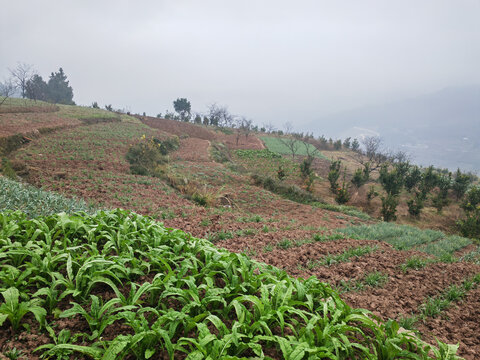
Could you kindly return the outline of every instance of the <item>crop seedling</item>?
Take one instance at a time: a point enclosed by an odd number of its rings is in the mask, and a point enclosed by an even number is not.
[[[37,321],[41,326],[45,325],[46,310],[40,306],[38,301],[19,302],[19,291],[13,287],[1,292],[5,302],[0,305],[0,327],[7,319],[9,321],[11,326],[14,331],[17,331],[21,325],[21,321],[28,312],[32,313]]]
[[[21,359],[23,354],[21,350],[17,350],[15,347],[12,349],[8,350],[4,352],[5,357],[9,359],[10,360],[14,360]]]

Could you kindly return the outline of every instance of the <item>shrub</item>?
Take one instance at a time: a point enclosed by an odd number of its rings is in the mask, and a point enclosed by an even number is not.
[[[312,193],[314,188],[314,186],[315,174],[311,173],[305,180],[304,182],[305,184],[305,188],[308,192]]]
[[[335,199],[338,204],[344,204],[348,202],[350,198],[350,195],[348,191],[348,183],[346,183],[345,178],[345,172],[344,174],[342,186],[337,189],[336,195]]]
[[[462,209],[463,209],[467,212],[473,212],[479,210],[478,208],[480,204],[480,186],[473,186],[468,192],[465,199],[461,205]]]
[[[409,192],[421,182],[422,176],[420,169],[418,166],[414,166],[409,169],[409,170],[405,177],[405,186],[406,188]]]
[[[139,142],[131,146],[127,152],[126,157],[127,160],[130,164],[130,171],[134,174],[140,175],[159,176],[163,175],[165,172],[165,166],[168,162],[167,154],[178,147],[179,142],[178,137],[175,137],[164,140],[160,140],[155,138],[147,139],[143,136]]]
[[[311,168],[313,160],[313,157],[309,156],[307,156],[300,165],[300,174],[303,180],[307,179],[312,173],[312,168]]]
[[[434,189],[438,182],[439,178],[438,174],[434,172],[434,170],[433,166],[429,166],[426,170],[422,175],[421,183],[420,184],[420,190],[425,198],[427,194]]]
[[[414,217],[419,217],[421,211],[424,207],[424,202],[421,196],[417,193],[413,198],[407,201],[408,209],[409,214]]]
[[[468,175],[461,172],[458,168],[456,174],[455,172],[455,177],[453,182],[452,187],[453,192],[458,200],[462,198],[466,192],[469,186],[472,181],[471,176]]]
[[[398,205],[398,197],[390,194],[385,197],[381,198],[382,203],[382,207],[381,211],[384,221],[388,222],[391,221],[395,221],[397,217],[396,214],[396,208]]]
[[[331,161],[330,166],[330,170],[328,174],[328,179],[330,183],[330,188],[333,193],[336,194],[338,187],[338,179],[340,175],[340,170],[341,162],[342,161],[339,160],[335,161]]]
[[[452,184],[451,173],[447,176],[441,175],[438,176],[437,181],[437,185],[439,190],[437,194],[433,199],[433,206],[438,210],[436,211],[441,212],[444,206],[446,206],[449,204],[448,193],[449,189],[450,189]]]
[[[464,201],[461,206],[466,213],[466,218],[458,221],[457,224],[463,236],[474,238],[480,238],[480,186],[476,186],[471,188],[468,192]]]
[[[171,152],[177,150],[179,146],[179,140],[178,136],[174,136],[169,138],[161,140],[160,140],[156,138],[152,138],[153,142],[158,145],[162,154],[162,155],[166,155]]]
[[[354,187],[359,188],[365,184],[368,180],[369,179],[370,167],[368,161],[365,165],[364,169],[358,168],[354,173],[353,177],[350,181],[356,186]]]
[[[358,139],[355,138],[352,143],[351,146],[352,151],[357,152],[358,152],[360,148],[360,144],[358,140]]]
[[[286,177],[286,173],[285,170],[282,165],[279,165],[277,172],[277,178],[281,181]]]
[[[379,179],[380,182],[387,194],[391,196],[395,196],[399,194],[403,185],[404,181],[403,177],[402,177],[400,172],[396,169],[389,172],[387,167],[389,166],[385,165],[381,167]]]
[[[457,224],[463,236],[473,238],[480,238],[480,212],[476,212],[468,215],[463,219],[458,221]]]
[[[339,138],[339,140],[336,140],[333,144],[335,150],[340,150],[342,147],[342,142]]]

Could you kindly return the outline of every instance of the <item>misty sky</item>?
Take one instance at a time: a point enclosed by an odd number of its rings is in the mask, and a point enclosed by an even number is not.
[[[128,1],[32,1],[0,1],[0,80],[8,76],[8,67],[14,67],[18,61],[32,64],[45,79],[61,66],[67,75],[74,90],[74,102],[87,106],[96,100],[100,105],[111,104],[115,107],[152,115],[172,109],[172,101],[178,97],[186,97],[191,101],[193,110],[203,112],[208,104],[215,102],[227,105],[232,113],[249,117],[257,124],[272,123],[281,128],[288,121],[297,126],[338,111],[405,98],[439,90],[445,87],[480,83],[480,0],[348,1],[216,0]]]

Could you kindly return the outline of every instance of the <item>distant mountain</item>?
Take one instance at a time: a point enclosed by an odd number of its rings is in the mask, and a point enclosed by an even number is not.
[[[393,103],[362,108],[341,113],[321,119],[310,124],[309,129],[318,134],[326,134],[343,138],[350,136],[360,138],[367,135],[378,135],[383,139],[386,147],[406,151],[412,155],[414,162],[424,165],[433,165],[454,170],[458,167],[465,170],[480,172],[480,85],[459,87],[449,87],[437,92]]]

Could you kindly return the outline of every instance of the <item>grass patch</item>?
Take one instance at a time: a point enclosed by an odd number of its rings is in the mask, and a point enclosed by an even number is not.
[[[333,232],[334,233],[326,234],[314,234],[313,237],[312,237],[315,242],[325,242],[338,240],[345,239],[345,235],[341,233]]]
[[[284,155],[291,155],[290,149],[282,142],[281,138],[277,137],[263,136],[265,137],[260,137],[269,151],[279,154]],[[313,145],[304,143],[304,142],[297,140],[298,145],[298,149],[295,155],[306,156],[310,153],[311,154],[315,152],[315,157],[328,160],[324,155],[317,151]]]
[[[364,277],[363,282],[366,286],[375,287],[377,288],[382,287],[388,282],[388,275],[380,272],[371,272],[373,273],[369,273]]]
[[[399,225],[391,223],[382,222],[377,224],[369,225],[352,226],[336,230],[351,238],[359,239],[382,240],[392,245],[396,250],[406,250],[415,249],[441,258],[451,254],[471,244],[473,242],[469,239],[454,235],[447,235],[440,231],[430,230],[423,230],[407,225]]]
[[[432,263],[435,262],[433,259],[424,258],[416,256],[411,256],[413,257],[408,258],[405,263],[400,265],[400,267],[403,272],[407,272],[410,269],[414,270],[418,270],[423,268]]]
[[[365,275],[363,279],[355,280],[341,280],[337,288],[339,292],[361,291],[368,287],[372,287],[377,288],[383,287],[388,281],[388,275],[380,272],[372,272]]]

